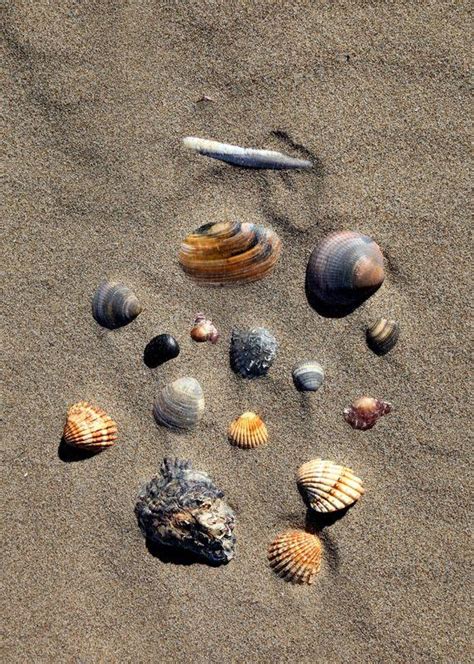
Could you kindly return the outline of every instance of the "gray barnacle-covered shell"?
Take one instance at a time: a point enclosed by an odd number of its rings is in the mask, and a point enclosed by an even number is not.
[[[104,280],[97,289],[93,297],[92,304],[92,313],[95,320],[103,327],[110,329],[116,329],[126,325],[136,318],[142,310],[142,308],[136,295],[126,286],[122,283]]]
[[[203,391],[198,381],[191,377],[184,377],[178,379],[167,385],[161,390],[155,401],[153,409],[154,417],[159,424],[176,429],[192,429],[200,420],[204,411],[205,405]]]
[[[305,361],[297,364],[294,368],[292,374],[294,383],[296,388],[301,391],[317,391],[321,386],[324,380],[324,371],[320,364],[314,361]]]
[[[269,331],[264,328],[259,327],[249,330],[241,330],[233,329],[230,350],[230,360],[233,371],[244,377],[249,378],[263,376],[267,374],[276,356],[277,348],[277,342],[275,338]]]
[[[142,533],[150,541],[166,546],[188,550],[212,564],[228,563],[234,555],[235,537],[233,533],[235,522],[235,514],[223,499],[223,493],[217,488],[205,472],[194,470],[188,461],[165,458],[160,469],[160,475],[154,477],[139,492],[135,512]]]

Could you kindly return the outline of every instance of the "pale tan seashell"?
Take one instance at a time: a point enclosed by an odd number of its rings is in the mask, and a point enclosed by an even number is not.
[[[318,458],[302,464],[297,472],[297,485],[307,505],[317,512],[322,513],[333,512],[347,508],[356,502],[365,492],[360,479],[354,475],[351,469],[334,463],[330,461]]]
[[[268,433],[266,425],[260,417],[253,412],[247,411],[237,418],[230,424],[228,432],[229,441],[235,446],[246,449],[255,448],[260,446],[268,441]]]
[[[74,447],[88,451],[100,451],[105,448],[114,445],[117,437],[117,427],[115,422],[100,408],[93,406],[87,402],[83,401],[75,404],[69,408],[63,434],[63,439],[66,444]]]
[[[321,567],[322,547],[320,540],[316,535],[300,530],[289,530],[279,535],[270,545],[268,551],[268,559],[271,567],[278,576],[294,583],[302,583],[311,584]]]

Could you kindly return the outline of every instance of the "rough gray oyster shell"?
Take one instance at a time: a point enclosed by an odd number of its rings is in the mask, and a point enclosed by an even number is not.
[[[230,360],[233,371],[244,377],[252,378],[266,375],[272,364],[276,356],[277,346],[277,342],[275,338],[269,331],[264,328],[259,327],[251,330],[243,330],[233,329],[230,350]]]
[[[212,564],[228,563],[234,555],[235,537],[233,533],[235,522],[235,514],[223,499],[223,494],[213,483],[206,473],[192,469],[191,462],[177,459],[164,458],[159,475],[154,477],[139,492],[135,510],[139,525],[144,536],[150,541],[166,546],[188,550]]]

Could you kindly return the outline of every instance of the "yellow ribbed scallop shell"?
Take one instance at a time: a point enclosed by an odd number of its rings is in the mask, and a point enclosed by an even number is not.
[[[355,503],[365,491],[359,478],[355,476],[350,468],[335,464],[332,462],[318,458],[302,464],[297,472],[297,485],[306,503],[314,510],[321,513],[334,512],[348,507]]]
[[[294,583],[302,583],[311,584],[321,567],[322,547],[320,540],[316,535],[300,530],[289,530],[279,535],[270,545],[268,551],[268,559],[271,567],[278,576]]]
[[[111,446],[115,443],[117,436],[117,427],[115,422],[101,409],[84,401],[75,404],[69,408],[63,434],[63,439],[66,444],[74,447],[88,451],[99,451],[104,448]]]
[[[228,431],[228,437],[230,442],[235,446],[246,449],[255,448],[260,446],[268,441],[268,433],[266,425],[260,417],[253,412],[247,411],[233,421],[230,425]]]

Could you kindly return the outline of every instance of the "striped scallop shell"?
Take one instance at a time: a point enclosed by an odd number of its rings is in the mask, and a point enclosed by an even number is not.
[[[260,417],[253,412],[248,411],[232,421],[229,427],[228,434],[229,441],[236,446],[245,449],[249,449],[258,447],[268,441],[268,433],[266,425]]]
[[[156,420],[159,424],[172,428],[179,429],[191,429],[197,425],[203,414],[205,405],[203,391],[198,381],[191,377],[184,377],[178,379],[167,385],[161,390],[154,404],[153,413]]]
[[[210,285],[221,285],[256,281],[264,277],[272,271],[279,257],[281,249],[281,242],[275,232],[263,226],[235,221],[226,221],[203,225],[185,238],[181,246],[178,258],[183,271],[199,283]]]
[[[384,280],[383,256],[379,246],[369,237],[353,231],[337,231],[328,235],[315,247],[308,262],[306,276],[306,291],[310,304],[322,315],[338,317],[348,314],[359,306],[379,288]]]
[[[63,439],[66,444],[73,447],[88,451],[100,451],[105,448],[114,445],[117,438],[117,427],[115,422],[101,408],[95,407],[84,401],[75,404],[68,409],[66,422],[63,434]]]
[[[292,374],[294,383],[296,388],[301,391],[317,391],[321,386],[324,380],[324,371],[319,363],[312,361],[298,363],[294,368]]]
[[[390,351],[397,343],[399,336],[399,326],[397,322],[393,320],[389,320],[384,318],[380,318],[367,329],[367,344],[372,351],[378,355],[384,355]]]
[[[103,327],[110,329],[115,329],[126,325],[136,318],[142,310],[142,308],[137,297],[128,287],[121,283],[115,282],[103,281],[99,286],[94,295],[92,303],[92,313],[95,320]]]
[[[315,511],[321,513],[333,512],[347,508],[356,502],[365,492],[360,479],[354,475],[351,469],[326,460],[318,458],[302,464],[297,472],[297,485],[306,504]]]
[[[311,584],[321,567],[322,549],[321,542],[317,536],[301,530],[289,530],[279,535],[270,545],[268,551],[268,559],[271,567],[278,576],[294,583]]]

